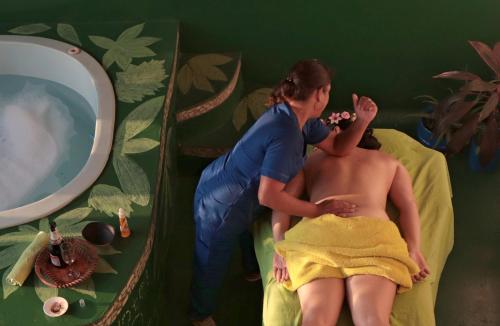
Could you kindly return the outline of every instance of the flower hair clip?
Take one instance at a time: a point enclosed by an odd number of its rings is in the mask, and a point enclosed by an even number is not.
[[[336,112],[332,112],[330,116],[327,119],[326,124],[332,127],[333,128],[337,126],[346,124],[346,126],[355,121],[356,119],[356,113],[354,113],[350,114],[348,111],[344,111],[340,113]]]

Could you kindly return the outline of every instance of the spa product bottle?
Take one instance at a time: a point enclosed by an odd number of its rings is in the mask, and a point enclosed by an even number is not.
[[[49,251],[50,261],[53,266],[60,268],[65,267],[64,259],[63,261],[62,256],[62,251],[61,246],[63,239],[57,229],[55,222],[50,222],[50,237],[48,249]]]
[[[122,238],[126,238],[130,236],[131,232],[130,229],[128,225],[127,218],[125,214],[125,211],[121,208],[119,208],[118,214],[119,218],[119,222],[120,232]]]

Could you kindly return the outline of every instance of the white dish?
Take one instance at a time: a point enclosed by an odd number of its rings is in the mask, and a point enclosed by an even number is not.
[[[64,314],[67,310],[69,305],[68,304],[67,300],[61,297],[51,297],[45,301],[43,306],[43,310],[46,315],[50,317],[58,317]],[[60,305],[59,310],[55,312],[51,309],[55,306],[53,305]]]

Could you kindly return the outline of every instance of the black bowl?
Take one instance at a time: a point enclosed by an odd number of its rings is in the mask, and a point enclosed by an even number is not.
[[[105,223],[99,222],[92,222],[87,224],[82,231],[82,235],[86,240],[95,245],[106,245],[110,244],[113,240],[115,235],[115,230],[113,226]]]

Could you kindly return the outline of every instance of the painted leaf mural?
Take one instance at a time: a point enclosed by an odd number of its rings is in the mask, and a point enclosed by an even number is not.
[[[272,90],[271,88],[261,88],[254,91],[250,94],[247,97],[248,106],[253,117],[257,119],[264,113],[267,108],[266,103],[267,100],[271,94]]]
[[[123,148],[122,153],[129,154],[135,154],[145,152],[151,150],[156,147],[161,143],[157,141],[152,139],[146,138],[139,138],[137,139],[133,139],[129,140],[124,144]]]
[[[188,93],[192,85],[193,79],[193,72],[189,65],[185,64],[179,70],[177,77],[177,83],[180,91],[184,95]]]
[[[8,32],[14,34],[30,35],[35,34],[41,33],[51,29],[51,27],[45,24],[41,23],[37,23],[35,24],[31,24],[19,26],[9,30]]]
[[[10,284],[7,280],[7,276],[10,272],[11,271],[13,266],[9,267],[11,268],[6,269],[2,276],[2,283],[3,295],[3,299],[7,299],[11,294],[20,288],[21,287]]]
[[[54,219],[54,220],[59,228],[63,228],[64,226],[76,224],[83,220],[84,219],[91,213],[93,209],[90,207],[85,207],[81,208],[77,208],[60,215]]]
[[[113,165],[122,189],[129,197],[132,201],[142,206],[146,206],[150,200],[150,186],[149,181],[145,172],[136,162],[124,155],[117,154],[113,156]]]
[[[119,254],[122,252],[120,251],[115,249],[113,246],[109,245],[104,245],[106,246],[97,246],[96,248],[99,255],[103,256]]]
[[[219,54],[204,54],[195,56],[189,59],[186,64],[179,69],[177,81],[180,90],[184,95],[188,93],[192,86],[199,90],[205,91],[213,93],[215,92],[211,83],[210,80],[217,81],[228,81],[227,77],[223,71],[218,66],[226,64],[234,59],[231,57]]]
[[[58,295],[58,288],[50,287],[49,287],[41,282],[38,277],[35,277],[35,285],[34,283],[35,292],[39,299],[43,302],[50,298]]]
[[[95,284],[92,278],[89,278],[89,279],[73,287],[69,288],[70,289],[76,292],[86,295],[90,296],[95,299],[96,298],[97,298],[95,290]]]
[[[135,109],[125,118],[117,129],[113,151],[121,152],[124,143],[146,129],[152,123],[163,106],[164,96],[159,96],[143,103]]]
[[[0,252],[0,270],[5,268],[16,263],[17,260],[20,256],[22,252],[26,249],[30,242],[23,242],[19,243],[4,249]]]
[[[0,247],[8,246],[19,243],[24,242],[28,242],[32,241],[35,235],[33,232],[29,231],[30,232],[22,231],[15,231],[13,232],[4,234],[0,236]]]
[[[130,64],[125,71],[117,73],[117,80],[115,86],[119,101],[130,103],[141,101],[146,95],[154,95],[157,90],[163,87],[163,81],[168,77],[165,72],[164,61],[152,60],[148,62],[144,62],[139,65]]]
[[[57,32],[60,37],[65,40],[72,44],[80,46],[82,45],[77,33],[75,29],[72,25],[63,23],[59,23],[57,26]]]
[[[108,69],[114,62],[123,70],[127,70],[133,58],[139,58],[155,56],[155,52],[151,50],[148,46],[153,44],[160,40],[159,38],[149,37],[139,37],[144,27],[144,23],[142,23],[131,27],[122,32],[116,41],[102,36],[89,36],[89,39],[98,46],[107,50],[103,57],[103,65]]]
[[[101,257],[99,257],[95,272],[98,273],[105,273],[118,274],[118,273],[106,260]]]
[[[233,124],[235,128],[239,131],[243,125],[247,122],[248,114],[247,110],[249,110],[252,115],[254,119],[258,119],[267,108],[266,106],[266,102],[272,92],[272,88],[261,88],[252,92],[243,98],[239,103],[233,113]]]
[[[102,212],[108,216],[112,216],[117,214],[119,208],[123,208],[128,216],[130,216],[130,214],[133,210],[131,206],[131,201],[127,195],[125,195],[118,187],[102,184],[98,184],[92,188],[88,201],[89,205],[98,211]]]
[[[234,127],[239,131],[243,125],[247,122],[248,110],[248,102],[246,98],[243,98],[239,103],[233,113],[233,119],[232,119]]]

